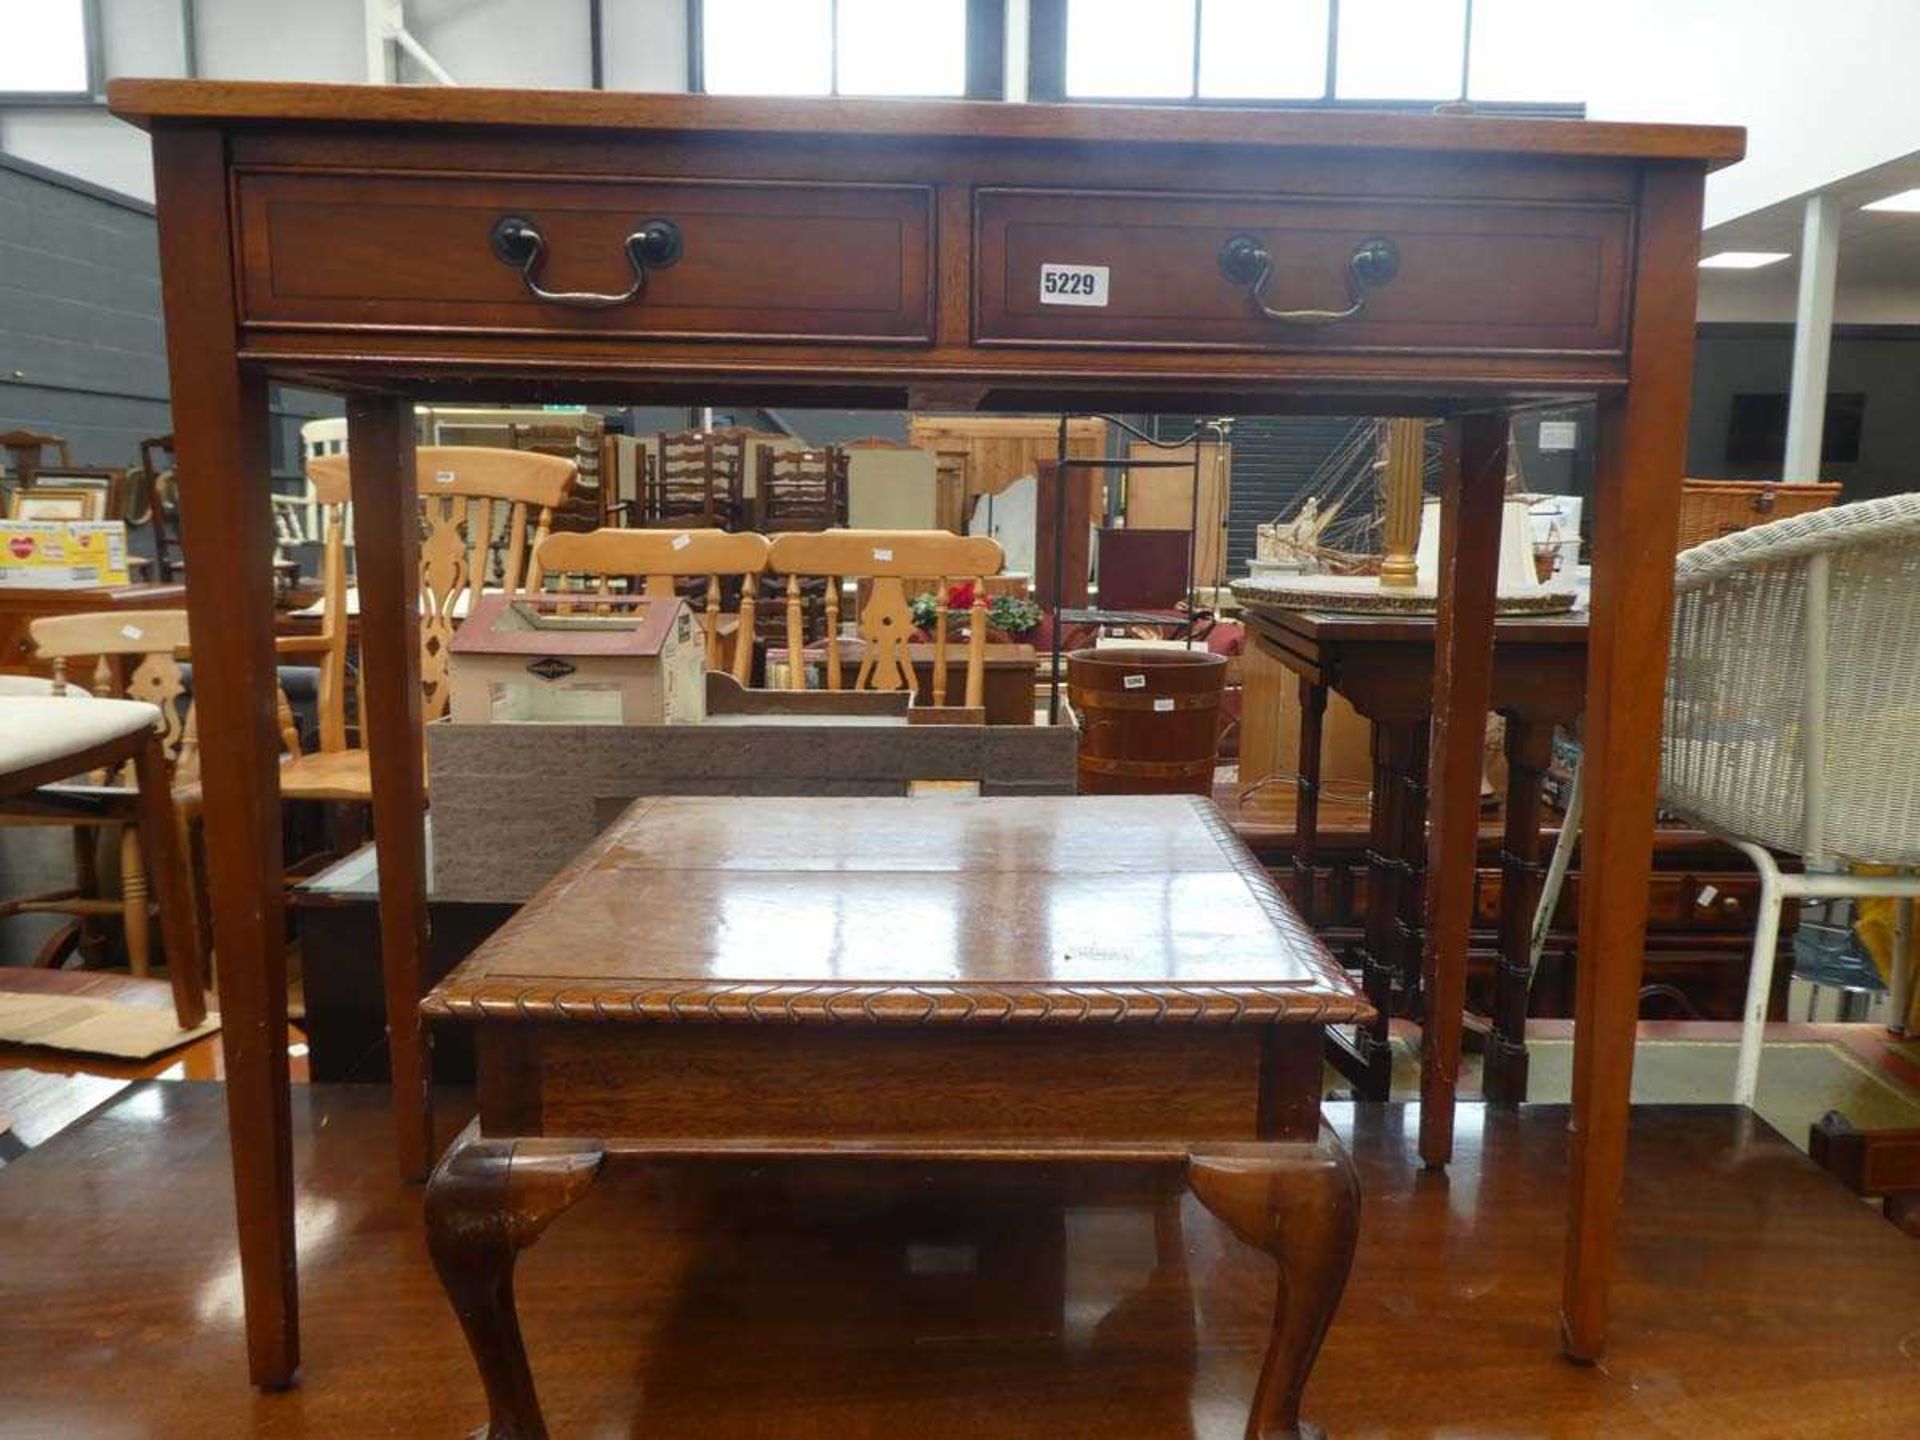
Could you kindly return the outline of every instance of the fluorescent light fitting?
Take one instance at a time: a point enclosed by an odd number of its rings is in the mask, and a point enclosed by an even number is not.
[[[1903,213],[1920,213],[1920,187],[1897,193],[1869,203],[1862,207],[1862,210]]]
[[[1789,252],[1722,251],[1702,258],[1699,262],[1700,268],[1747,270],[1760,268],[1791,258]]]

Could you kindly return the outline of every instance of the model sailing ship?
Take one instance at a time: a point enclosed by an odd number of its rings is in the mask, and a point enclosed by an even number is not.
[[[1348,575],[1376,572],[1383,560],[1382,536],[1388,480],[1390,422],[1367,419],[1355,422],[1308,480],[1306,496],[1292,518],[1260,524],[1256,529],[1256,553],[1250,569],[1253,576],[1318,573]],[[1439,456],[1437,448],[1422,455],[1416,484],[1422,491],[1437,487]],[[1419,440],[1423,453],[1428,449],[1423,433]],[[1423,429],[1423,422],[1405,422]]]
[[[1358,421],[1308,481],[1308,493],[1291,518],[1258,525],[1249,576],[1231,587],[1241,603],[1303,609],[1404,613],[1431,613],[1437,601],[1432,576],[1437,564],[1437,502],[1426,495],[1437,488],[1442,458],[1424,420]],[[1570,563],[1564,575],[1555,574],[1577,549],[1577,517],[1536,527],[1530,514],[1537,497],[1526,496],[1517,447],[1510,449],[1498,606],[1504,613],[1547,612],[1569,609],[1575,601]]]

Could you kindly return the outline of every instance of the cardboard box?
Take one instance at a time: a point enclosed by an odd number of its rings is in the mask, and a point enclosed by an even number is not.
[[[129,584],[126,529],[124,521],[0,520],[0,587],[25,588],[93,588]]]
[[[696,724],[704,720],[705,637],[680,599],[630,596],[489,595],[477,602],[448,648],[451,716],[457,724],[634,725]]]

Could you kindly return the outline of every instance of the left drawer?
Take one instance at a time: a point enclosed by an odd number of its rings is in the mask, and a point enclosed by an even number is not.
[[[323,172],[258,169],[238,171],[235,186],[244,324],[259,327],[604,335],[725,341],[844,340],[872,343],[928,344],[933,336],[932,190],[916,185],[576,178],[512,175]]]

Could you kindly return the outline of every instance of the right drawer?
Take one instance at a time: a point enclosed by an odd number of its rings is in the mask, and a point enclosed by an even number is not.
[[[978,343],[1038,346],[1512,354],[1619,355],[1625,348],[1632,211],[1625,205],[1584,202],[1455,201],[984,189],[975,194],[974,333]]]

